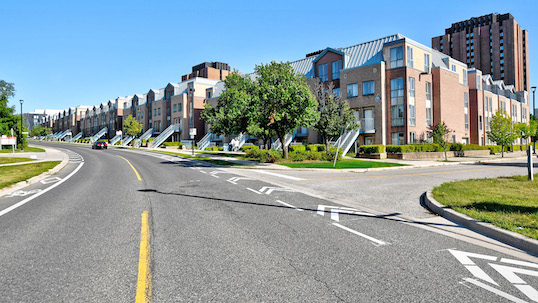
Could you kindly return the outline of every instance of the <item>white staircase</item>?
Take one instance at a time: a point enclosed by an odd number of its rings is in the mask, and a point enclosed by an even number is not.
[[[151,141],[151,146],[152,148],[156,148],[164,142],[174,133],[178,131],[180,131],[180,124],[173,124],[168,127],[157,137],[155,139],[152,143]]]
[[[238,150],[243,146],[248,138],[248,135],[244,133],[242,133],[237,136],[237,141],[238,139],[239,143],[237,147]]]
[[[205,148],[209,147],[211,140],[211,135],[213,135],[209,132],[199,141],[198,142],[197,146],[199,150],[205,150]]]
[[[276,141],[271,144],[271,149],[278,150],[282,150],[282,144],[280,141],[280,139],[277,139]],[[285,146],[289,146],[291,143],[294,137],[294,135],[288,134],[287,133],[284,139],[285,141]]]
[[[102,137],[108,132],[108,128],[106,127],[104,127],[104,128],[100,130],[97,134],[90,138],[90,140],[92,143],[98,140]]]
[[[110,145],[115,145],[115,143],[116,143],[121,139],[122,135],[117,135],[113,137],[109,142]]]
[[[71,143],[72,143],[72,142],[81,138],[83,134],[84,133],[80,132],[75,136],[73,137],[69,140],[67,141]]]
[[[134,136],[129,136],[125,138],[124,138],[121,144],[121,146],[127,146],[134,138]]]
[[[334,147],[342,150],[343,151],[342,155],[346,155],[349,150],[358,137],[360,133],[360,128],[355,129],[357,130],[351,130],[345,133],[340,137],[337,140],[333,145]]]
[[[146,140],[150,138],[152,136],[153,132],[153,128],[149,128],[146,132],[139,137],[140,140]]]

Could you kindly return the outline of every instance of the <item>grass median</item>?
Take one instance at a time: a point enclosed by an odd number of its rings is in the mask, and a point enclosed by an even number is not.
[[[32,147],[25,147],[24,150],[19,149],[15,149],[15,153],[26,152],[45,152],[45,150],[40,148]],[[0,153],[11,153],[14,151],[10,148],[2,148],[4,149],[0,149]]]
[[[28,158],[9,157],[0,157],[0,164],[6,164],[23,162],[34,161],[34,159]]]
[[[436,200],[441,203],[452,208],[457,211],[475,219],[490,223],[502,228],[525,235],[531,238],[538,239],[538,181],[536,181],[537,175],[535,175],[535,181],[528,181],[526,176],[504,177],[493,179],[479,179],[460,181],[445,183],[433,189],[433,195]]]
[[[292,168],[312,168],[335,169],[365,169],[370,168],[385,167],[404,166],[406,165],[396,163],[382,162],[362,160],[344,159],[340,161],[337,161],[335,167],[333,167],[333,162],[321,161],[290,162],[284,161],[278,161],[277,164],[283,165]]]
[[[50,162],[45,162],[25,164],[12,166],[8,166],[0,167],[0,189],[29,179],[53,168],[57,165],[61,163],[61,161],[48,161]]]

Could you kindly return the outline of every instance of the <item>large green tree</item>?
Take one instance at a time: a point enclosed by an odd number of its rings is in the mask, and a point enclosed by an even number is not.
[[[285,63],[278,63],[273,61],[269,64],[262,64],[255,67],[255,72],[258,76],[255,81],[255,94],[258,105],[251,126],[256,127],[258,131],[262,131],[275,134],[283,143],[286,134],[289,134],[299,127],[311,127],[319,120],[318,104],[308,85],[304,76],[296,74],[289,62]],[[283,154],[284,158],[288,158],[288,147],[283,145]]]
[[[354,130],[360,127],[360,123],[356,121],[356,119],[347,101],[342,99],[339,95],[335,95],[333,90],[335,86],[331,83],[326,87],[322,82],[318,82],[314,87],[313,91],[318,103],[318,110],[320,117],[314,127],[326,145],[327,150],[329,150],[329,142],[341,134],[341,130],[344,126],[348,130]]]
[[[445,161],[449,161],[447,159],[447,150],[450,143],[449,144],[450,134],[454,131],[449,128],[448,127],[444,121],[441,121],[434,125],[430,126],[429,131],[430,135],[433,139],[433,142],[440,145],[443,148],[445,157]]]
[[[125,120],[123,126],[123,130],[126,135],[130,136],[134,136],[140,133],[142,129],[141,126],[132,115],[129,115]]]
[[[17,135],[17,142],[18,146],[25,146],[26,142],[25,138],[19,136],[20,132],[21,122],[20,117],[14,114],[15,112],[15,106],[8,106],[8,99],[14,96],[15,92],[14,85],[13,83],[9,83],[3,80],[0,80],[0,135],[10,135],[12,128]],[[26,131],[26,128],[23,126],[22,132]]]
[[[488,138],[497,144],[502,146],[501,153],[504,158],[504,147],[513,143],[518,136],[517,130],[514,125],[511,119],[503,109],[499,109],[492,117],[490,124],[490,131],[487,131]]]
[[[30,136],[32,137],[37,136],[35,137],[46,136],[52,133],[52,131],[50,128],[39,126],[41,125],[36,125],[31,129]]]

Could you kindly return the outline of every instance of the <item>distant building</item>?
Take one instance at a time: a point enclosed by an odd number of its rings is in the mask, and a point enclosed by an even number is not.
[[[445,29],[445,35],[432,38],[432,48],[437,50],[467,64],[468,68],[476,68],[491,76],[495,80],[503,80],[506,85],[513,85],[516,91],[529,91],[528,36],[528,31],[522,29],[511,14],[490,14],[455,23],[449,28]]]
[[[44,125],[46,121],[51,119],[50,118],[55,114],[57,114],[61,112],[61,110],[43,109],[35,109],[33,112],[23,113],[23,119],[28,130],[30,132],[32,128],[37,125]]]

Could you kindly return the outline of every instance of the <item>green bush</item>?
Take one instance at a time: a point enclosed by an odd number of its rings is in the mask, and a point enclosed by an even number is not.
[[[149,143],[154,141],[154,138],[150,138],[146,141]]]
[[[320,152],[325,151],[326,148],[325,145],[321,144],[311,144],[306,146],[306,150],[309,151],[316,152]]]
[[[325,151],[321,153],[321,158],[326,161],[334,161],[336,154],[336,148],[331,148],[327,151]],[[342,159],[342,150],[340,149],[338,150],[338,154],[337,161],[338,161]]]
[[[321,153],[316,151],[307,151],[306,158],[308,160],[320,160],[321,158]]]
[[[240,151],[246,152],[250,149],[259,149],[259,147],[254,145],[250,145],[248,146],[242,146],[240,149]]]
[[[259,158],[260,162],[265,163],[273,163],[282,158],[282,155],[280,151],[272,150],[259,150],[260,153]]]
[[[502,146],[498,145],[489,145],[485,147],[488,149],[489,149],[491,154],[501,153],[502,151]],[[505,148],[506,150],[506,147]]]
[[[146,139],[142,139],[141,141],[143,144],[147,143],[147,140]]]
[[[307,159],[307,155],[308,155],[306,151],[292,151],[291,153],[290,151],[289,157],[292,161],[297,162],[301,162]]]
[[[306,146],[301,144],[302,145],[290,145],[289,148],[290,153],[293,152],[301,151],[302,152],[306,151]]]
[[[438,152],[443,151],[443,149],[439,144],[431,143],[417,143],[415,144],[411,144],[411,146],[414,146],[414,151],[417,152]]]
[[[386,147],[386,151],[389,153],[404,153],[415,152],[415,146],[413,145],[387,145]]]
[[[385,146],[383,145],[363,145],[359,147],[359,153],[371,154],[374,153],[384,153],[385,151]]]
[[[184,145],[182,142],[178,141],[177,144],[178,144],[178,148],[181,149]]]
[[[221,147],[214,146],[212,147],[208,147],[204,150],[213,151],[223,151],[223,148]]]
[[[164,142],[163,145],[166,146],[177,146],[177,142]]]
[[[326,145],[322,144],[317,145],[318,147],[318,152],[322,152],[326,151]]]
[[[101,141],[106,142],[108,143],[108,139],[100,139],[97,141]]]
[[[245,151],[245,157],[248,158],[258,159],[260,158],[261,150],[258,148],[246,148]]]

